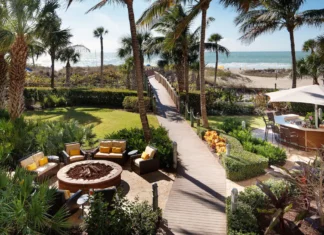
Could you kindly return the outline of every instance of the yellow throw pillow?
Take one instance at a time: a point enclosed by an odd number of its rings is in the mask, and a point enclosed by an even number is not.
[[[141,156],[142,159],[144,160],[148,160],[150,157],[150,155],[144,151]]]
[[[39,160],[39,165],[42,166],[46,165],[48,162],[48,158],[46,157],[44,157]]]
[[[72,193],[68,190],[64,190],[64,194],[65,200],[68,200],[70,198],[71,194]]]
[[[29,171],[33,171],[37,169],[37,166],[35,162],[27,166],[27,170]]]
[[[104,147],[100,146],[100,152],[103,153],[110,153],[111,149],[110,147]]]
[[[80,149],[73,149],[71,150],[70,151],[70,156],[82,155],[80,153]]]
[[[113,147],[112,149],[112,153],[122,153],[121,148],[117,147]]]

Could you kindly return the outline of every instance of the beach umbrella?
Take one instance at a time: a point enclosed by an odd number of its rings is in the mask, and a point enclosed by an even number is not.
[[[314,104],[315,106],[315,121],[316,129],[318,126],[318,105],[324,105],[324,87],[317,85],[308,85],[310,86],[305,86],[291,89],[268,93],[265,94],[270,97],[270,101],[268,102],[290,102],[303,103]]]

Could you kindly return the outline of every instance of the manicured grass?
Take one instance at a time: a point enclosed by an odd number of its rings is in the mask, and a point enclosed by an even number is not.
[[[211,128],[216,128],[216,126],[223,123],[226,118],[235,118],[241,121],[243,121],[243,120],[253,128],[264,128],[265,125],[263,121],[261,116],[208,116],[209,124]],[[196,128],[196,123],[195,126]],[[190,121],[189,122],[190,124]]]
[[[36,120],[51,121],[55,120],[62,119],[67,121],[72,119],[76,120],[81,124],[88,125],[92,124],[95,126],[93,130],[99,139],[110,133],[117,131],[121,129],[126,128],[141,127],[140,118],[138,113],[127,112],[122,110],[110,109],[106,108],[88,107],[69,107],[65,108],[60,108],[48,109],[40,111],[28,111],[23,114],[27,120]],[[155,127],[159,126],[157,119],[154,115],[148,115],[150,126]]]

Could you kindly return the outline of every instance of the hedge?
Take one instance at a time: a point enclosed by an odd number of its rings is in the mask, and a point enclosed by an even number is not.
[[[222,155],[222,162],[225,168],[226,172],[227,178],[234,181],[239,181],[251,178],[259,175],[264,174],[264,169],[266,169],[268,165],[268,159],[262,156],[244,150],[242,144],[235,138],[221,133],[221,136],[225,137],[227,141],[231,146],[230,156],[225,156],[225,154]]]
[[[230,115],[250,115],[254,113],[254,105],[249,103],[246,104],[242,103],[239,104],[234,102],[234,103],[227,102],[223,101],[215,101],[220,98],[220,93],[216,92],[206,92],[206,107],[208,107],[207,111],[208,115],[225,115],[223,114]],[[189,95],[189,106],[194,109],[195,113],[199,112],[200,114],[200,93],[198,92],[190,92]],[[185,93],[181,93],[180,98],[182,102],[185,102],[186,98],[186,97]]]
[[[122,104],[124,109],[129,110],[134,112],[138,112],[139,111],[138,104],[138,97],[136,96],[126,96],[124,99]],[[144,97],[144,102],[146,110],[146,111],[150,111],[151,109],[151,99],[148,97]]]
[[[25,88],[24,92],[24,96],[27,102],[43,102],[45,98],[51,95],[54,95],[58,97],[64,97],[69,105],[79,105],[106,106],[116,108],[123,108],[122,104],[125,97],[128,96],[137,96],[137,92],[132,90],[112,89],[98,88],[94,89],[78,88],[57,88],[53,89],[49,88]],[[146,92],[143,94],[146,95]]]

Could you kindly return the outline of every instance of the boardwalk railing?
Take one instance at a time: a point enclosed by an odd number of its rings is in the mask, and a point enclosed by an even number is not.
[[[171,98],[175,104],[177,108],[178,111],[180,111],[180,98],[175,90],[171,85],[166,78],[159,73],[155,71],[155,77],[158,82],[162,84],[167,91]]]

